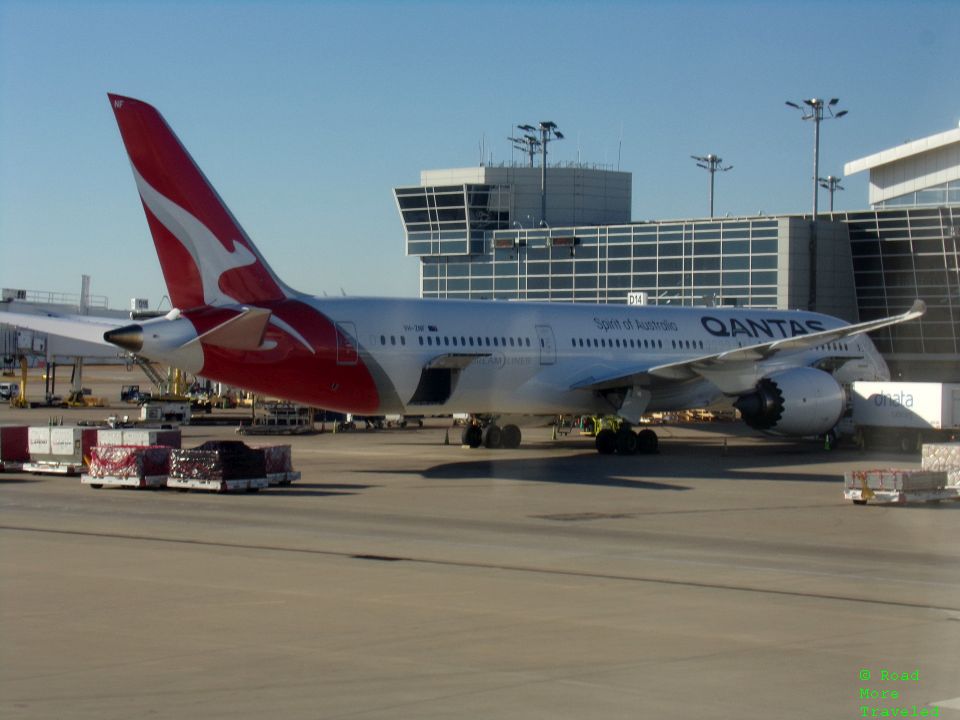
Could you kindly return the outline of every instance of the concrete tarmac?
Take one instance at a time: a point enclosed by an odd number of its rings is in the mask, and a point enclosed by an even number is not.
[[[90,489],[74,478],[0,474],[0,715],[5,718],[307,718],[372,720],[404,718],[857,718],[866,710],[938,706],[939,716],[960,718],[960,505],[858,508],[842,499],[842,472],[848,468],[915,467],[920,459],[765,440],[726,424],[662,429],[660,455],[601,458],[586,437],[551,441],[549,428],[526,428],[524,447],[514,451],[461,449],[457,431],[438,420],[424,428],[246,440],[252,443],[289,442],[303,479],[289,488],[239,495]],[[0,423],[43,424],[51,413],[76,418],[82,411],[2,410]],[[184,445],[235,436],[232,428],[188,427]],[[892,681],[884,672],[919,672],[915,680]]]

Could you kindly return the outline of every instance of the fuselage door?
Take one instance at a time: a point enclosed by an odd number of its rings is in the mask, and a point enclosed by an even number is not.
[[[552,329],[549,325],[537,325],[536,328],[540,349],[540,365],[550,365],[556,363],[556,349],[554,335]]]
[[[356,365],[358,361],[357,335],[354,322],[345,321],[336,323],[337,337],[337,365]]]

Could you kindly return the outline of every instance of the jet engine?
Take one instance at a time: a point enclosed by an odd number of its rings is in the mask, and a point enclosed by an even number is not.
[[[808,436],[826,433],[834,427],[844,412],[846,400],[845,391],[829,373],[809,367],[799,367],[777,372],[760,380],[753,392],[741,396],[734,404],[741,414],[744,421],[752,428],[773,434],[791,436]]]

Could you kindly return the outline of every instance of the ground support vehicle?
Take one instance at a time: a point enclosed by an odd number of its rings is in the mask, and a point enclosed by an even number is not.
[[[254,416],[252,424],[238,427],[237,433],[245,435],[289,435],[312,434],[317,432],[314,425],[314,410],[308,407],[289,403],[277,402],[269,402],[261,406],[262,411]]]
[[[852,416],[854,439],[860,448],[878,447],[898,449],[903,452],[918,452],[924,443],[949,441],[960,438],[960,383],[874,382],[854,382],[851,387]]]
[[[937,502],[945,500],[960,500],[960,486],[948,485],[946,471],[888,469],[870,469],[866,470],[847,471],[844,478],[844,497],[856,504],[902,504],[924,502]]]
[[[191,416],[191,404],[189,400],[162,398],[153,398],[141,405],[141,420],[157,422],[179,422],[183,424],[190,424]]]
[[[123,385],[121,388],[120,397],[121,401],[132,404],[141,404],[150,400],[153,395],[152,392],[141,390],[140,384],[133,384],[129,385]]]
[[[156,489],[165,487],[168,479],[167,475],[152,475],[139,477],[135,476],[109,475],[94,476],[84,472],[81,476],[81,483],[88,485],[95,489],[100,489],[106,487],[128,487],[142,489]]]
[[[20,394],[20,387],[17,382],[0,382],[0,400],[13,400]]]
[[[263,488],[269,487],[270,483],[268,477],[235,479],[226,480],[221,478],[180,478],[168,477],[165,487],[181,490],[198,490],[223,493],[243,491],[256,492]]]

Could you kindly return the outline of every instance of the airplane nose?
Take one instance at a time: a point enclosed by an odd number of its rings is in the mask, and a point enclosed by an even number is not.
[[[143,346],[143,327],[136,323],[113,330],[109,331],[104,334],[104,340],[130,352],[135,353],[142,351]]]

